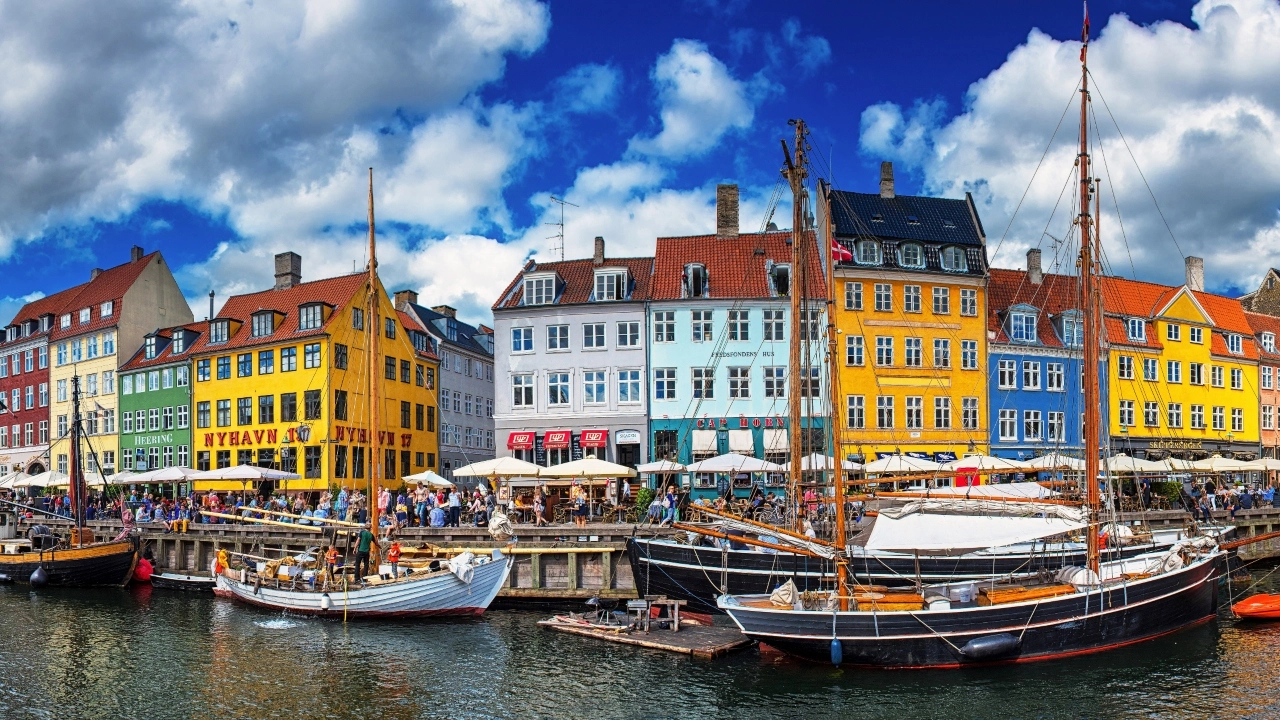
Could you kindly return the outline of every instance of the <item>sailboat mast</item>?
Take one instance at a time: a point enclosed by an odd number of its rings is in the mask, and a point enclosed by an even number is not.
[[[795,128],[794,160],[783,142],[787,168],[784,172],[789,182],[793,198],[792,262],[790,296],[791,304],[791,333],[789,347],[789,366],[793,375],[788,401],[790,436],[790,470],[789,474],[790,506],[796,509],[795,526],[800,527],[800,486],[802,475],[802,438],[800,387],[808,382],[807,369],[802,368],[801,342],[805,326],[801,317],[805,310],[803,296],[805,286],[805,259],[803,235],[804,219],[804,182],[806,175],[805,138],[807,131],[804,121],[798,119],[792,122]]]
[[[69,498],[72,509],[74,539],[77,546],[82,546],[82,529],[84,525],[84,509],[87,490],[84,482],[83,469],[80,460],[80,404],[79,375],[73,375],[71,379],[72,389],[72,419],[70,433],[69,482]]]
[[[1096,232],[1092,231],[1093,218],[1090,213],[1092,186],[1088,149],[1088,104],[1089,100],[1087,58],[1089,31],[1088,13],[1086,4],[1080,57],[1082,70],[1080,116],[1080,144],[1078,157],[1079,177],[1080,272],[1083,301],[1083,377],[1085,480],[1087,484],[1087,502],[1091,518],[1087,533],[1088,566],[1097,574],[1099,567],[1099,537],[1097,524],[1100,517],[1100,496],[1098,482],[1100,447],[1100,394],[1098,377],[1102,320],[1096,269],[1098,252]]]
[[[378,490],[381,473],[380,421],[379,414],[380,407],[379,388],[379,321],[378,312],[380,305],[378,292],[373,189],[373,169],[369,168],[368,219],[368,306],[367,317],[370,414],[370,438],[371,456],[369,460],[370,475],[369,488],[369,500],[371,529],[376,536],[379,526]]]
[[[825,184],[819,184],[819,202],[825,202],[826,239],[820,249],[826,256],[825,266],[827,291],[826,296],[828,355],[828,414],[832,443],[833,465],[831,469],[833,484],[833,499],[837,509],[835,516],[835,542],[839,550],[836,569],[837,592],[841,611],[848,611],[848,595],[845,578],[845,562],[846,532],[844,508],[845,498],[845,478],[843,469],[842,424],[838,410],[837,384],[836,380],[838,376],[837,336],[835,320],[834,277],[834,265],[837,259],[834,253],[834,223],[829,208],[830,187]]]

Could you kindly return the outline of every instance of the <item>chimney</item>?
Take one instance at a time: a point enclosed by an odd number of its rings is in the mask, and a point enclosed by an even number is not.
[[[431,308],[434,311],[447,317],[456,319],[457,311],[455,308],[447,305],[439,305]]]
[[[1029,282],[1035,285],[1041,285],[1043,278],[1041,259],[1041,249],[1030,249],[1027,253],[1027,272]]]
[[[275,254],[275,289],[289,289],[301,283],[301,258],[298,254],[291,252]]]
[[[718,184],[716,194],[716,236],[721,237],[737,237],[739,233],[739,193],[737,184]]]
[[[97,278],[104,270],[100,268],[92,268],[90,276],[91,281]]]
[[[214,317],[215,292],[211,289],[208,296],[209,298],[209,313],[206,319],[211,321]]]
[[[394,294],[394,300],[396,309],[402,311],[408,312],[410,304],[417,304],[418,300],[418,292],[406,289],[398,291]]]
[[[593,265],[598,266],[604,264],[605,252],[605,242],[603,237],[597,236],[594,240]]]
[[[881,164],[880,191],[880,197],[886,199],[892,199],[896,197],[895,192],[892,162],[884,160]]]
[[[142,247],[135,245],[131,247],[130,256],[131,262],[135,262],[141,260],[144,254]]]
[[[1203,258],[1191,256],[1185,257],[1185,283],[1188,289],[1196,291],[1204,291],[1204,263]]]

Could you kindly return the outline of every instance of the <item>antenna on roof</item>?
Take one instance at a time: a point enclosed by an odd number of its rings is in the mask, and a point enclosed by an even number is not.
[[[551,251],[553,255],[558,254],[559,261],[564,261],[565,243],[564,229],[565,225],[564,218],[564,205],[576,207],[580,206],[554,196],[550,196],[551,201],[559,205],[560,209],[560,219],[558,223],[544,223],[558,228],[558,234],[546,238],[556,240],[556,243],[552,246]]]

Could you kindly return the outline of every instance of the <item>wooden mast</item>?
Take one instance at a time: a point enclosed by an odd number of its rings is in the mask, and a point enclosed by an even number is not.
[[[1088,82],[1087,53],[1089,34],[1088,10],[1086,2],[1080,59],[1082,72],[1078,163],[1079,173],[1079,189],[1080,271],[1083,302],[1084,340],[1083,355],[1084,447],[1085,475],[1090,522],[1087,532],[1088,566],[1096,574],[1099,570],[1099,544],[1100,496],[1097,477],[1100,457],[1100,396],[1098,376],[1102,327],[1096,266],[1098,257],[1097,236],[1092,229],[1093,219],[1090,213],[1092,186],[1088,149]]]
[[[80,394],[79,375],[74,373],[71,379],[72,389],[72,419],[70,431],[69,476],[68,486],[70,503],[72,507],[72,542],[78,547],[83,547],[85,505],[87,498],[87,487],[85,483],[80,455],[81,432],[80,427]]]
[[[806,127],[802,119],[790,121],[795,126],[794,161],[783,140],[784,157],[787,167],[784,171],[789,183],[793,198],[792,260],[790,296],[791,304],[791,333],[789,346],[790,390],[788,394],[789,423],[790,469],[788,481],[791,507],[796,509],[795,526],[801,527],[800,511],[802,504],[799,495],[802,473],[803,444],[802,440],[800,389],[802,383],[809,382],[802,364],[801,343],[805,325],[802,321],[802,315],[806,310],[803,300],[805,287],[804,218],[804,181],[807,175],[805,151]]]
[[[842,426],[837,394],[838,361],[837,350],[837,330],[834,318],[835,309],[834,268],[837,258],[834,252],[835,233],[834,222],[830,208],[830,185],[820,184],[818,202],[825,202],[826,240],[820,250],[826,256],[826,298],[828,354],[828,415],[832,441],[833,465],[831,469],[833,482],[833,499],[837,509],[835,516],[835,542],[840,551],[836,560],[836,577],[840,608],[843,612],[848,610],[848,599],[845,556],[846,546],[846,529],[844,508],[845,498],[845,477],[843,473]]]
[[[368,217],[368,301],[367,320],[370,412],[370,439],[371,455],[369,459],[370,479],[369,483],[370,491],[369,497],[371,530],[376,537],[379,528],[378,491],[382,457],[379,414],[380,404],[378,379],[379,375],[379,320],[378,313],[380,306],[378,289],[374,213],[373,180],[373,169],[369,168]]]

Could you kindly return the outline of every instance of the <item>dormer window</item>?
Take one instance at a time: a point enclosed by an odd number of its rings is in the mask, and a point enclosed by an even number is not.
[[[52,316],[47,315],[40,318],[40,332],[46,332],[51,329]]]
[[[71,325],[71,319],[72,317],[70,313],[66,313],[60,316],[60,328],[69,328]]]
[[[967,258],[964,249],[956,246],[950,246],[942,249],[941,256],[942,267],[945,271],[954,272],[967,272]]]
[[[790,293],[791,267],[786,264],[779,264],[771,267],[769,271],[769,277],[774,296],[779,297],[787,297]]]
[[[1038,341],[1037,324],[1038,314],[1031,308],[1024,306],[1020,309],[1013,310],[1009,314],[1009,337],[1013,342],[1024,343],[1034,343]]]
[[[211,324],[209,344],[227,343],[229,335],[229,320],[216,320]]]
[[[869,265],[878,265],[882,263],[881,256],[880,245],[876,241],[870,240],[862,240],[857,242],[856,247],[856,262],[860,264]]]
[[[1138,318],[1129,318],[1126,323],[1127,333],[1128,340],[1136,342],[1146,342],[1146,334],[1145,332],[1146,324],[1145,320]]]
[[[102,303],[100,307],[100,313],[101,317],[109,317],[113,315],[114,309],[114,305],[113,301],[109,300]]]
[[[79,311],[79,324],[88,324],[91,319],[91,308],[84,308]]]
[[[628,277],[625,270],[604,270],[595,272],[595,286],[594,301],[613,301],[625,299],[627,294]]]
[[[685,267],[684,277],[685,293],[685,297],[702,297],[706,296],[708,288],[708,278],[705,266],[700,264],[690,264]]]
[[[1276,352],[1275,339],[1275,335],[1270,332],[1264,332],[1261,337],[1261,341],[1264,348],[1267,352],[1274,353]]]
[[[539,276],[525,279],[524,305],[540,305],[553,304],[555,297],[555,276]]]
[[[179,354],[185,351],[186,341],[186,332],[180,329],[174,331],[172,341],[172,354]]]
[[[944,228],[952,229],[956,227],[956,225],[954,221],[950,219],[945,218],[941,221]]]
[[[919,225],[920,221],[918,217],[914,215],[908,215],[906,217],[908,224],[915,225]]]
[[[905,243],[898,248],[898,262],[901,267],[912,268],[924,268],[924,255],[922,246],[915,243]]]
[[[884,218],[882,214],[878,213],[874,213],[871,218],[872,222],[884,222]]]
[[[154,359],[157,354],[157,340],[155,336],[149,336],[145,338],[144,345],[144,357],[147,359]]]
[[[36,320],[30,320],[23,323],[23,336],[29,336],[34,334],[36,330]]]
[[[1242,335],[1233,333],[1226,336],[1228,350],[1231,354],[1238,355],[1242,354]]]
[[[255,313],[252,317],[252,337],[264,337],[272,335],[275,331],[275,313],[271,311]]]
[[[1081,347],[1083,344],[1083,324],[1079,311],[1069,311],[1060,318],[1059,327],[1060,335],[1064,344],[1068,347]]]
[[[322,324],[323,316],[322,305],[317,303],[300,306],[299,326],[298,330],[312,330],[320,328]]]

